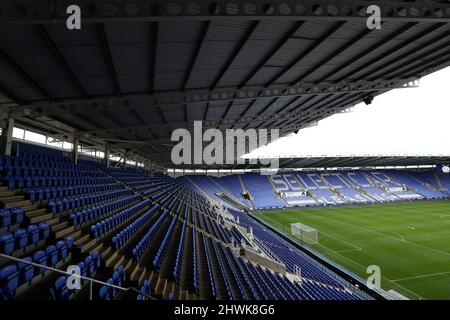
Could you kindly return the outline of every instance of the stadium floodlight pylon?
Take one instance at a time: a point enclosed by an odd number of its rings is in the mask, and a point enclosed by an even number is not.
[[[311,227],[307,225],[300,223],[292,223],[291,226],[291,233],[295,238],[299,239],[301,243],[312,244],[318,244],[318,236],[317,229]]]

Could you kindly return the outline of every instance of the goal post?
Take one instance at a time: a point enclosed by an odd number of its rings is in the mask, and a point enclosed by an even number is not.
[[[318,242],[318,236],[317,229],[311,227],[307,225],[300,223],[292,223],[291,226],[291,235],[298,239],[303,243],[310,244],[317,244]]]

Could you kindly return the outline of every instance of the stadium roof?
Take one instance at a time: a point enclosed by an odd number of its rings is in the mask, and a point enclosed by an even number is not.
[[[175,167],[170,160],[170,135],[175,128],[191,128],[193,120],[203,120],[205,127],[226,128],[280,128],[285,135],[358,103],[368,96],[376,96],[392,89],[411,85],[412,81],[450,64],[450,4],[446,1],[263,1],[107,1],[79,1],[82,11],[82,30],[70,31],[65,26],[65,9],[72,1],[30,1],[9,1],[0,3],[0,106],[4,116],[13,115],[21,125],[68,139],[75,134],[88,145],[102,145],[107,141],[113,150],[123,151],[165,167]],[[378,4],[382,10],[382,25],[380,30],[368,30],[365,9],[369,4]],[[428,161],[433,158],[389,159],[384,162],[401,163]],[[287,160],[281,163],[308,166],[309,161]]]
[[[444,156],[383,156],[379,157],[375,156],[367,156],[351,157],[345,156],[347,157],[325,157],[280,159],[280,168],[295,168],[299,167],[304,168],[319,168],[342,167],[365,167],[380,166],[384,167],[397,166],[419,166],[439,164],[446,164],[450,163],[450,157]]]

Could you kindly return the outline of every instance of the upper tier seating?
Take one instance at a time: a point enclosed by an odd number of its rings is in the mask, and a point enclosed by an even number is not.
[[[246,189],[253,197],[252,204],[257,208],[277,208],[285,206],[285,202],[276,196],[273,189],[267,176],[260,175],[257,173],[249,173],[241,176]]]

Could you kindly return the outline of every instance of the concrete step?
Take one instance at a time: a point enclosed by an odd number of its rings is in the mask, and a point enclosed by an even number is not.
[[[84,235],[79,238],[74,242],[75,244],[75,245],[79,246],[85,243],[89,240],[90,236],[91,235],[87,234],[85,235]]]
[[[20,195],[15,195],[14,191],[12,195],[2,196],[0,199],[2,201],[5,203],[21,201],[24,200],[24,197]]]
[[[26,211],[26,213],[27,217],[32,218],[32,217],[41,215],[48,212],[47,211],[45,208],[38,208],[40,209],[29,210],[31,211]]]
[[[100,253],[102,251],[103,247],[103,243],[100,242],[98,243],[88,250],[88,253],[91,254],[96,251]]]
[[[38,205],[36,204],[31,203],[28,205],[22,206],[22,207],[26,213],[27,212],[32,211],[38,209]]]
[[[119,255],[116,260],[112,263],[113,269],[116,270],[120,265],[124,263],[125,259],[125,256],[121,255]]]
[[[16,193],[12,190],[7,189],[5,190],[0,190],[0,199],[6,197],[4,198],[8,197],[16,195],[14,194]]]
[[[75,227],[71,226],[56,232],[56,238],[63,238],[68,236],[74,234],[74,228]],[[79,231],[80,233],[81,235],[81,231]]]
[[[25,205],[31,204],[29,200],[25,200],[17,201],[6,202],[2,200],[0,200],[1,201],[4,203],[4,207],[6,208],[21,207]],[[20,198],[24,199],[21,197],[20,197]]]
[[[196,300],[196,296],[195,293],[188,293],[187,301],[188,300]]]
[[[128,274],[130,274],[133,269],[135,265],[134,261],[132,259],[128,259],[128,261],[126,258],[125,263],[125,269]]]
[[[59,222],[61,223],[56,223],[56,224],[52,226],[53,231],[56,232],[57,232],[63,229],[68,227],[70,225],[66,222]]]
[[[53,228],[53,226],[57,224],[59,222],[59,218],[58,217],[54,217],[48,220],[45,221],[51,226],[53,231],[54,231]]]
[[[102,251],[100,253],[103,259],[105,259],[109,254],[112,250],[113,249],[109,246],[104,247],[106,246],[104,246]]]
[[[143,268],[140,267],[139,264],[136,264],[133,269],[130,275],[130,279],[133,280],[137,281],[137,280],[139,276],[142,271]]]
[[[117,249],[116,251],[115,251],[111,253],[105,258],[105,262],[106,266],[111,266],[113,262],[117,257],[118,253]]]
[[[189,294],[188,290],[181,290],[179,295],[179,299],[182,300],[188,300],[189,298]]]
[[[47,221],[51,219],[56,219],[55,223],[56,222],[59,221],[59,218],[53,218],[53,216],[53,214],[49,213],[45,214],[43,214],[30,218],[30,223],[33,224],[44,221]]]
[[[86,252],[90,252],[92,248],[92,247],[96,246],[97,242],[97,239],[94,238],[88,241],[85,241],[85,242],[82,247],[81,250],[82,253]]]
[[[167,279],[165,279],[159,278],[157,284],[155,288],[155,294],[160,296],[165,297],[167,289],[168,282]]]
[[[139,285],[143,285],[142,284],[145,278],[146,274],[147,273],[146,268],[142,268],[141,274],[139,275],[137,280]]]

